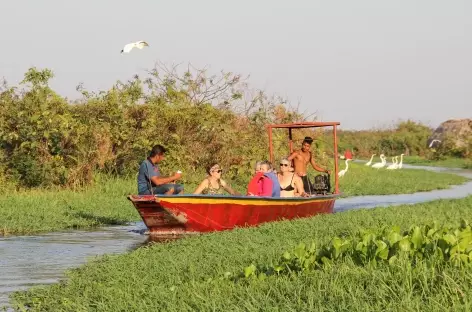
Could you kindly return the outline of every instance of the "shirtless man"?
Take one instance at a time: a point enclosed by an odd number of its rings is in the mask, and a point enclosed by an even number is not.
[[[292,153],[288,158],[289,162],[293,160],[294,164],[294,169],[295,173],[301,177],[303,182],[305,192],[310,193],[314,188],[307,175],[307,167],[309,162],[316,171],[322,172],[330,174],[329,170],[319,167],[314,161],[312,154],[310,150],[313,139],[310,137],[306,137],[303,141],[301,150],[297,150]]]

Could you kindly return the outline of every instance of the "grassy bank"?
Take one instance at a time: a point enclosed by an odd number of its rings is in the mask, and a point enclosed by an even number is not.
[[[419,225],[435,221],[457,227],[461,219],[472,214],[472,196],[464,199],[435,201],[430,203],[354,211],[299,220],[266,224],[258,228],[244,229],[189,238],[164,244],[155,244],[124,255],[103,257],[80,268],[68,272],[69,278],[66,282],[18,293],[12,297],[16,306],[30,306],[32,311],[52,310],[57,311],[211,311],[386,311],[444,311],[449,310],[466,311],[472,308],[472,272],[470,268],[456,268],[447,265],[441,270],[432,269],[420,262],[413,266],[394,265],[360,266],[348,260],[325,267],[321,270],[235,282],[223,276],[240,272],[250,264],[269,264],[278,260],[281,254],[302,242],[307,243],[326,244],[335,236],[351,236],[361,229],[379,230],[383,227],[396,225],[406,231],[412,224]]]
[[[408,156],[404,158],[404,163],[413,165],[432,166],[440,167],[455,168],[472,169],[472,160],[463,158],[448,158],[441,160],[431,160],[416,156]]]
[[[449,168],[472,169],[472,160],[465,158],[456,158],[450,157],[440,160],[433,160],[418,156],[404,156],[403,161],[404,164],[412,165],[442,167]],[[374,159],[373,163],[380,161],[378,155]],[[391,157],[389,157],[387,165],[391,163]],[[367,159],[362,159],[367,161],[371,158]]]
[[[73,229],[91,227],[106,224],[122,224],[129,221],[139,220],[139,216],[125,198],[135,187],[135,182],[129,179],[117,180],[110,179],[103,181],[98,181],[95,185],[78,192],[70,190],[45,191],[27,191],[2,194],[0,198],[0,234],[29,234],[39,232],[47,232],[65,229]]]
[[[464,183],[467,179],[463,177],[447,173],[437,173],[430,171],[415,169],[402,169],[398,170],[374,169],[363,164],[350,163],[348,171],[344,177],[340,178],[340,188],[345,196],[370,195],[399,194],[408,194],[417,192],[448,188],[451,185]],[[340,169],[344,169],[344,164],[342,164]]]
[[[95,185],[80,192],[74,192],[69,190],[51,191],[34,191],[3,194],[0,198],[0,235],[28,234],[69,229],[85,228],[103,225],[122,224],[131,221],[139,221],[140,217],[126,197],[129,194],[136,193],[136,183],[134,179],[108,179],[95,182]],[[450,185],[464,183],[466,179],[456,175],[430,172],[423,170],[413,170],[379,171],[356,164],[351,164],[348,173],[341,179],[340,187],[346,196],[361,195],[410,193],[445,188]],[[191,192],[196,188],[196,184],[189,184],[185,186],[187,192]],[[241,192],[245,192],[245,184],[233,185]]]

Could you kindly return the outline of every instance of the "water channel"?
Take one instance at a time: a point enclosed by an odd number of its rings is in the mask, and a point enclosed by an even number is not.
[[[8,296],[13,291],[26,289],[31,286],[48,284],[57,282],[64,277],[65,270],[79,266],[88,260],[104,254],[110,254],[123,253],[138,248],[149,241],[149,237],[143,234],[147,227],[141,222],[137,222],[126,226],[111,226],[88,231],[76,231],[58,232],[32,236],[16,236],[0,238],[0,308],[8,305]],[[472,194],[472,180],[462,185],[454,186],[448,189],[410,194],[361,196],[340,199],[336,201],[335,212],[341,212],[353,209],[380,207],[384,206],[419,203],[438,199],[461,198]],[[467,177],[472,179],[472,171],[459,169],[404,165],[405,168],[424,169],[439,172],[449,172]]]

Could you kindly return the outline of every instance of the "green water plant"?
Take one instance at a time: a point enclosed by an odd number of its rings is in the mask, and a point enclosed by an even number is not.
[[[292,250],[284,252],[280,258],[272,264],[259,266],[252,264],[245,268],[241,276],[248,278],[256,277],[263,278],[269,275],[277,275],[321,269],[338,261],[347,259],[360,266],[396,265],[399,261],[403,263],[407,261],[414,265],[421,262],[429,267],[438,269],[446,265],[451,265],[455,267],[472,267],[472,228],[466,220],[462,220],[460,227],[452,227],[440,226],[437,222],[420,226],[416,225],[411,227],[408,231],[402,232],[398,226],[386,227],[379,231],[369,230],[362,230],[352,237],[335,237],[328,243],[318,248],[315,243],[308,245],[302,242]]]

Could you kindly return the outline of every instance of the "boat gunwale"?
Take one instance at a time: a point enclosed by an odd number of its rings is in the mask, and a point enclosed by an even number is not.
[[[133,202],[150,202],[161,199],[163,200],[170,199],[187,199],[228,200],[253,201],[280,202],[300,202],[300,203],[313,201],[328,200],[334,200],[337,198],[342,196],[342,193],[336,193],[338,194],[319,195],[307,197],[273,197],[263,196],[229,195],[214,195],[192,194],[170,195],[128,195],[128,199]],[[219,202],[215,202],[216,205]]]

